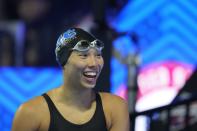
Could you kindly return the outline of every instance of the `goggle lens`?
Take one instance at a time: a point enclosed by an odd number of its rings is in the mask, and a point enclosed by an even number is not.
[[[82,50],[83,50],[89,47],[89,42],[87,41],[83,41],[79,42],[77,47]]]
[[[104,44],[99,40],[95,40],[91,42],[90,42],[86,40],[82,40],[80,41],[74,46],[73,50],[82,51],[87,51],[91,48],[89,47],[95,48],[99,51],[100,51],[104,48]]]

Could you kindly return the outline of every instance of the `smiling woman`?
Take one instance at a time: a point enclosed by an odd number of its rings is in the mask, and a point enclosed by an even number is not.
[[[129,115],[127,103],[121,97],[117,96],[107,93],[94,91],[93,89],[95,86],[98,78],[103,67],[104,63],[102,55],[102,51],[104,44],[94,37],[94,36],[80,28],[70,28],[60,35],[57,41],[55,52],[57,61],[61,65],[63,72],[63,84],[59,87],[51,90],[45,93],[41,96],[36,97],[22,104],[17,111],[13,122],[12,131],[35,131],[33,130],[42,131],[112,131],[129,131],[130,126],[129,123]],[[81,44],[83,40],[85,43]]]
[[[78,51],[73,51],[68,60],[66,66],[63,67],[65,68],[64,71],[65,77],[63,78],[67,79],[66,75],[67,76],[69,77],[67,78],[74,82],[73,80],[77,80],[75,79],[81,80],[76,87],[83,87],[94,88],[96,84],[96,81],[103,67],[104,61],[103,63],[103,59],[101,55],[101,51],[98,51],[95,47],[93,48],[92,48],[87,51],[82,51],[84,52]],[[75,84],[77,84],[77,81],[75,81]],[[73,79],[70,77],[73,76]],[[74,74],[76,75],[71,75]],[[70,76],[69,74],[70,72]]]

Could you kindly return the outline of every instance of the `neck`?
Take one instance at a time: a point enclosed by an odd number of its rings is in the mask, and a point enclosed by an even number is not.
[[[60,87],[58,93],[60,96],[60,102],[66,103],[72,106],[76,106],[82,108],[89,108],[94,100],[95,100],[95,94],[93,90],[91,89],[81,89],[72,87],[67,85],[68,86],[64,85]]]

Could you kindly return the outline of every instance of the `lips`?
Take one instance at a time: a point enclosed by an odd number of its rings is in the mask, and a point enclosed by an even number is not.
[[[95,78],[97,76],[97,72],[93,71],[87,71],[89,72],[85,72],[82,74],[86,77],[91,78]]]
[[[82,74],[84,75],[87,82],[91,83],[95,83],[96,82],[97,74],[99,74],[95,71],[87,71]]]

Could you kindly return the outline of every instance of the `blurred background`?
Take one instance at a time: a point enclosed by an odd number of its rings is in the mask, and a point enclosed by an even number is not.
[[[89,31],[105,43],[105,47],[103,51],[103,55],[105,62],[104,68],[98,81],[95,90],[109,92],[116,94],[128,101],[130,114],[131,115],[132,131],[152,131],[156,130],[169,131],[196,130],[197,116],[196,111],[197,107],[195,103],[196,99],[197,72],[196,70],[197,58],[196,52],[197,48],[197,0],[186,1],[182,0],[159,0],[155,1],[139,0],[58,0],[0,0],[0,131],[10,131],[14,114],[19,105],[24,102],[49,90],[58,86],[62,83],[62,74],[61,69],[56,61],[54,51],[57,38],[67,27],[79,27]]]

